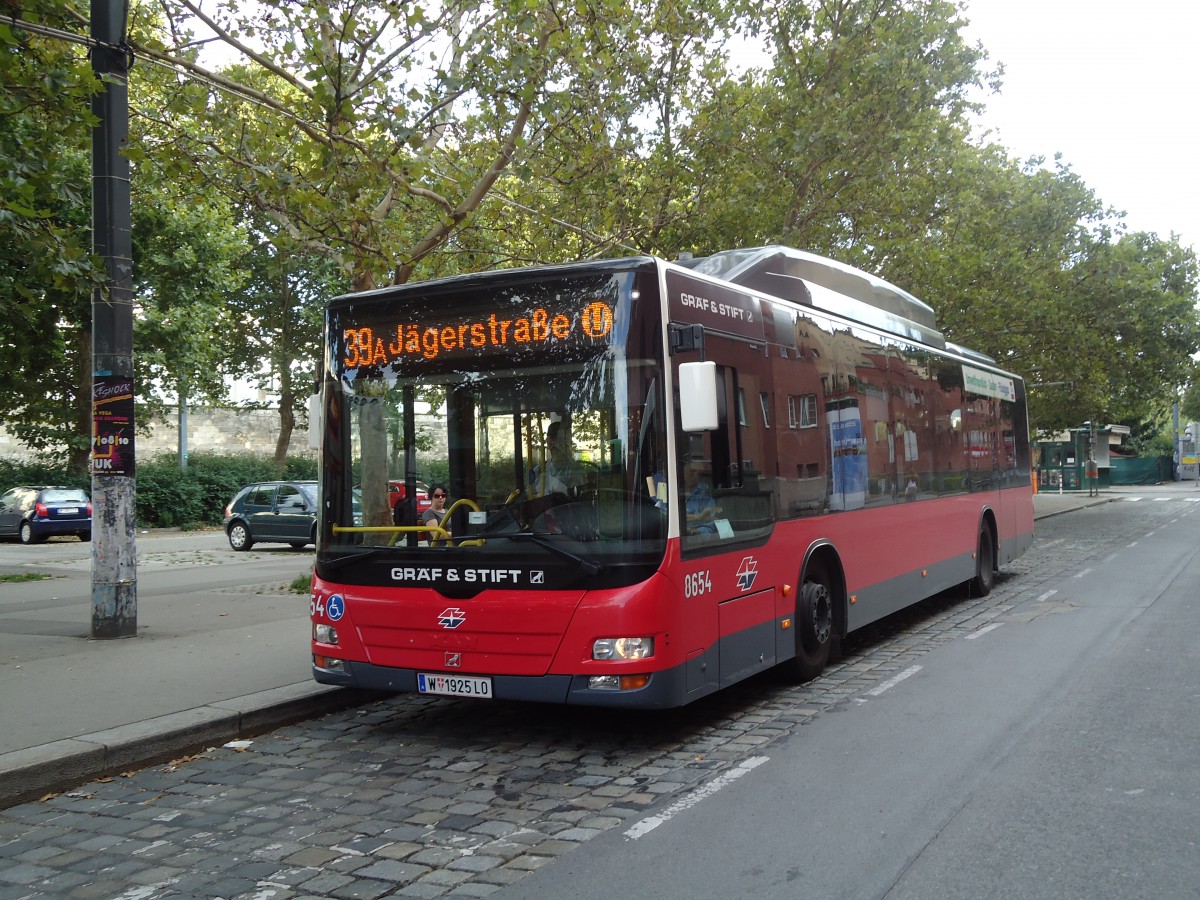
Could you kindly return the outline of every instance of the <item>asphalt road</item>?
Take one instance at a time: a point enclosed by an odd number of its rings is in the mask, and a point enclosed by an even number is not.
[[[680,711],[642,714],[400,696],[282,729],[242,745],[213,750],[0,812],[0,897],[380,897],[384,896],[637,897],[1195,897],[1200,880],[1200,760],[1194,754],[1200,658],[1193,650],[1199,579],[1195,535],[1199,505],[1179,493],[1111,503],[1041,520],[1033,549],[1005,571],[989,599],[942,595],[856,635],[822,678],[800,687],[761,677]]]
[[[637,896],[875,898],[986,897],[1194,897],[1200,894],[1200,762],[1194,750],[1200,741],[1200,656],[1195,652],[1200,602],[1199,516],[1195,506],[1168,510],[1122,504],[1043,528],[1038,555],[1075,554],[1093,538],[1104,542],[1031,595],[1012,596],[1019,579],[1006,583],[1003,604],[949,632],[927,653],[897,656],[893,678],[851,696],[847,702],[742,761],[756,763],[719,790],[614,830],[498,897],[604,899],[613,883],[638,885]],[[1077,526],[1103,522],[1104,531],[1091,537]]]

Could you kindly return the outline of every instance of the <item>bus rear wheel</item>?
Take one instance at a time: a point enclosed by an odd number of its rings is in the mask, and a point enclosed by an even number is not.
[[[797,681],[808,681],[820,676],[828,661],[833,640],[834,622],[833,597],[828,578],[823,570],[817,569],[807,574],[797,599],[795,633],[796,654],[790,665],[790,673]]]
[[[968,583],[968,589],[971,597],[986,597],[991,591],[994,585],[995,577],[995,548],[990,528],[985,525],[980,530],[976,560],[976,574]]]

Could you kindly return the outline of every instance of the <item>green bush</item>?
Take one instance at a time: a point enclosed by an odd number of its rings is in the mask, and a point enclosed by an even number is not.
[[[49,485],[74,487],[90,489],[90,475],[69,475],[62,466],[41,462],[19,463],[0,459],[0,493],[18,485]]]
[[[172,468],[157,462],[137,465],[135,493],[138,525],[144,527],[178,527],[200,522],[214,524],[205,517],[205,497],[202,485],[180,473],[177,460],[173,460]]]
[[[249,483],[276,480],[317,480],[317,460],[303,457],[289,457],[281,474],[271,458],[242,455],[197,454],[189,458],[186,472],[180,472],[177,456],[164,455],[151,460],[138,462],[135,479],[136,517],[138,527],[177,527],[218,526],[222,523],[225,507],[240,488]],[[79,487],[90,490],[92,480],[87,476],[70,476],[62,468],[42,463],[16,463],[0,459],[0,492],[20,484],[52,484]]]
[[[196,454],[189,457],[186,473],[180,473],[177,457],[168,454],[137,466],[137,517],[140,525],[151,527],[188,526],[192,524],[218,525],[222,523],[225,507],[241,487],[259,481],[284,480],[317,480],[317,463],[315,459],[289,457],[281,474],[270,457]]]

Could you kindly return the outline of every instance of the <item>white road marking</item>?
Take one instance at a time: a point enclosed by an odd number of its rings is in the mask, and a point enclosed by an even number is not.
[[[1088,574],[1093,571],[1091,567],[1086,568],[1079,573],[1072,577],[1077,579],[1082,578]]]
[[[992,623],[966,636],[966,639],[970,640],[975,639],[1001,626],[1002,623]]]
[[[1051,597],[1057,593],[1057,590],[1052,589],[1042,594],[1044,595],[1039,596],[1035,602],[1043,602]]]
[[[739,764],[736,768],[726,771],[706,784],[694,790],[659,814],[645,818],[634,825],[624,833],[627,839],[634,840],[641,838],[670,819],[716,793],[736,780],[769,760],[768,756],[750,758]]]
[[[885,681],[871,690],[867,692],[867,696],[878,696],[920,671],[923,667],[919,665],[914,665]]]

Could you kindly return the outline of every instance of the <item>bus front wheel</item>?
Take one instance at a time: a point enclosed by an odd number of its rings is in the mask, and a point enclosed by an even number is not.
[[[828,578],[822,569],[818,569],[805,575],[805,579],[797,599],[796,610],[795,636],[796,654],[790,666],[791,673],[798,681],[808,681],[820,675],[828,661],[833,639],[834,622],[833,597]]]

